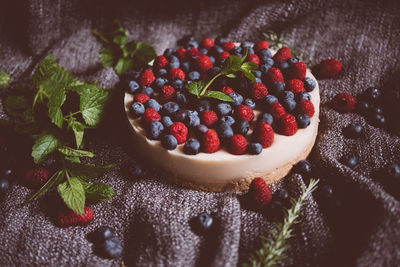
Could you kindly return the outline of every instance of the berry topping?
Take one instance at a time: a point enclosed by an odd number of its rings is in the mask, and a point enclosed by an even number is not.
[[[135,98],[135,102],[138,102],[143,104],[147,102],[150,98],[148,95],[141,93],[140,93],[136,95]]]
[[[291,58],[291,52],[289,48],[287,47],[281,47],[273,57],[273,60],[276,62],[285,61]]]
[[[252,92],[252,96],[254,100],[258,100],[262,99],[268,95],[268,91],[266,86],[262,83],[254,83],[253,85]]]
[[[229,41],[224,43],[223,44],[223,49],[227,51],[230,51],[235,48],[235,44],[233,42]]]
[[[173,135],[169,134],[165,135],[161,138],[161,145],[165,148],[169,150],[174,150],[177,146],[178,145],[177,140]]]
[[[290,114],[285,114],[277,120],[277,129],[278,133],[284,135],[289,136],[294,135],[297,131],[297,125],[296,120],[294,116]]]
[[[201,72],[205,72],[209,70],[213,67],[213,64],[210,59],[207,55],[201,55],[196,58],[197,65],[198,67]]]
[[[68,209],[64,210],[58,212],[57,222],[60,227],[66,227],[70,226],[81,225],[87,223],[93,219],[93,211],[88,207],[84,207],[84,211],[83,215],[78,214],[73,211]]]
[[[299,129],[300,128],[302,129],[308,127],[310,125],[311,121],[309,116],[305,114],[300,114],[296,115],[296,121]]]
[[[230,55],[230,53],[226,51],[223,51],[223,52],[219,54],[218,58],[222,60],[223,60],[229,57]]]
[[[278,82],[284,83],[284,79],[281,70],[278,68],[270,67],[266,74],[267,78],[267,82],[271,83]]]
[[[176,55],[178,56],[181,61],[185,61],[186,57],[187,51],[185,48],[181,47],[179,48],[177,48],[176,51]]]
[[[171,78],[175,79],[179,79],[183,81],[185,81],[185,73],[179,68],[173,68],[170,70],[170,74]]]
[[[145,69],[147,70],[144,70],[140,78],[140,84],[143,86],[149,86],[155,81],[155,77],[153,73],[150,69]]]
[[[259,143],[260,143],[263,148],[267,148],[267,147],[271,146],[274,140],[274,133],[273,129],[269,123],[262,121],[261,121],[257,123],[254,133],[254,139]]]
[[[271,190],[263,178],[257,177],[256,176],[251,183],[249,191],[249,195],[254,204],[255,204],[256,208],[261,209],[265,207],[271,202],[272,198],[272,194]]]
[[[160,115],[155,109],[151,108],[147,108],[144,113],[143,116],[144,121],[149,123],[153,121],[159,121],[161,120],[161,116]]]
[[[107,258],[111,258],[111,259],[120,257],[122,255],[123,251],[123,249],[121,241],[117,237],[113,237],[111,238],[106,240],[100,245],[101,251]]]
[[[336,95],[333,100],[333,105],[335,109],[341,112],[345,112],[354,110],[356,102],[355,98],[351,95],[347,93],[340,93]]]
[[[259,41],[258,41],[254,47],[255,51],[257,52],[264,49],[268,49],[269,47],[269,43],[267,41],[263,40]]]
[[[145,106],[141,103],[139,102],[135,102],[131,105],[130,110],[130,112],[133,117],[138,117],[144,114],[145,110]]]
[[[213,218],[210,214],[206,212],[203,212],[194,218],[194,228],[198,233],[199,234],[206,234],[212,228],[213,224]]]
[[[227,86],[224,86],[221,91],[225,94],[230,95],[228,94],[234,93],[234,91],[231,87]]]
[[[175,90],[172,86],[168,85],[164,85],[161,89],[161,95],[163,99],[163,100],[167,101],[172,99],[173,98],[175,94]]]
[[[252,142],[254,143],[250,143],[248,147],[248,150],[250,154],[257,155],[261,153],[263,148],[261,144],[260,143],[256,143]]]
[[[255,54],[249,54],[247,57],[247,61],[255,63],[258,67],[260,63],[260,61],[259,57]]]
[[[213,39],[207,37],[202,40],[201,45],[202,47],[207,49],[208,50],[212,47],[214,46],[214,42]]]
[[[209,127],[216,123],[218,120],[217,114],[213,111],[211,110],[207,110],[201,113],[201,120],[203,123],[205,125]]]
[[[291,78],[299,79],[301,80],[305,79],[306,75],[306,65],[304,62],[300,61],[295,63],[291,65],[290,64],[289,70],[289,74]]]
[[[295,95],[296,95],[301,92],[303,92],[305,91],[304,84],[301,80],[297,79],[292,79],[288,81],[287,81],[286,85],[287,89],[293,93]]]
[[[195,47],[191,47],[187,52],[187,55],[192,58],[195,58],[199,56],[200,54],[199,49],[198,51]]]
[[[29,170],[25,173],[23,181],[25,185],[26,185],[30,188],[37,189],[41,188],[47,181],[49,177],[49,173],[48,170],[43,167],[39,166]]]
[[[246,151],[247,147],[248,144],[246,138],[242,135],[238,134],[234,134],[230,139],[230,144],[229,149],[230,153],[237,155],[243,154]]]
[[[310,100],[302,100],[298,103],[297,108],[298,113],[305,114],[309,116],[310,118],[314,115],[315,111],[314,106]]]
[[[200,143],[197,139],[191,138],[186,141],[184,147],[184,152],[185,154],[194,155],[198,154],[200,150]]]
[[[286,112],[283,106],[278,102],[275,102],[270,105],[269,112],[273,117],[275,119],[277,119],[285,115],[286,113]]]
[[[175,137],[178,143],[179,144],[183,144],[186,140],[188,132],[188,130],[186,126],[181,122],[174,122],[169,128],[169,132]]]
[[[202,146],[202,150],[207,153],[212,153],[217,152],[220,146],[220,143],[217,132],[215,130],[211,129],[209,129],[203,136]]]
[[[161,69],[162,68],[166,67],[168,64],[169,63],[165,56],[161,55],[155,58],[155,65],[159,68]]]
[[[254,119],[254,113],[252,109],[249,106],[245,105],[241,105],[236,109],[236,113],[235,113],[238,119],[244,120],[250,122]]]
[[[368,101],[373,103],[378,101],[381,95],[381,91],[377,88],[373,87],[370,87],[364,92],[363,97]]]
[[[342,66],[339,60],[331,58],[330,59],[326,59],[321,62],[317,67],[317,71],[318,75],[322,78],[332,78],[337,76],[340,72],[342,68]]]

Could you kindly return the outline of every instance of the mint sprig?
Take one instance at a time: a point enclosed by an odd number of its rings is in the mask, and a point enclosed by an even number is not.
[[[151,45],[143,42],[138,42],[134,40],[129,40],[129,32],[123,27],[119,21],[115,21],[116,29],[109,34],[105,35],[102,34],[95,29],[91,32],[101,41],[106,45],[99,53],[99,57],[104,67],[114,66],[115,71],[118,75],[122,75],[131,68],[139,68],[143,67],[156,57],[156,51]]]
[[[10,80],[11,78],[9,74],[2,72],[0,72],[0,88],[7,88],[9,86]]]
[[[240,57],[233,55],[229,56],[225,61],[222,67],[220,72],[218,73],[207,83],[204,81],[196,81],[186,85],[188,92],[200,98],[204,97],[208,98],[212,98],[220,100],[229,102],[233,102],[233,99],[229,96],[219,91],[206,91],[216,79],[222,76],[225,76],[229,78],[237,78],[237,72],[240,72],[244,74],[246,78],[250,79],[251,81],[256,82],[256,79],[252,71],[257,69],[257,65],[252,62],[243,62],[246,60],[248,51],[246,47],[244,56],[240,58]]]

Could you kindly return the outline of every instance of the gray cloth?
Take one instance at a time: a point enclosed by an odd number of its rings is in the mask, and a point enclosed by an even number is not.
[[[175,47],[177,40],[185,34],[193,34],[198,38],[221,35],[235,41],[258,40],[265,29],[281,31],[289,44],[310,57],[316,63],[330,56],[339,59],[343,65],[343,71],[338,78],[319,81],[322,99],[318,139],[310,157],[318,179],[333,185],[340,204],[336,209],[319,200],[317,192],[303,210],[303,214],[297,225],[285,266],[397,266],[400,262],[400,212],[399,193],[382,186],[380,176],[373,175],[388,163],[400,162],[400,141],[398,129],[375,128],[363,117],[355,113],[341,114],[332,109],[329,103],[338,92],[362,93],[368,86],[377,86],[385,90],[394,89],[393,78],[399,71],[400,12],[399,4],[394,1],[219,1],[146,1],[64,1],[27,0],[23,1],[4,1],[0,13],[0,71],[10,73],[15,81],[29,78],[37,63],[47,54],[54,54],[59,63],[82,79],[99,81],[102,86],[113,87],[119,80],[111,68],[103,69],[97,55],[102,46],[91,34],[91,29],[97,28],[103,31],[109,28],[113,19],[120,19],[135,39],[150,42],[160,54],[166,47]],[[112,185],[117,194],[112,200],[91,206],[94,211],[94,220],[85,227],[60,228],[55,226],[49,211],[52,201],[50,196],[25,206],[20,205],[33,191],[15,184],[2,200],[0,207],[0,266],[120,266],[122,261],[127,265],[148,266],[236,266],[247,261],[250,253],[261,246],[260,235],[267,235],[272,228],[272,217],[246,208],[241,200],[241,192],[211,193],[185,189],[169,184],[162,173],[148,168],[147,174],[140,179],[132,179],[118,167],[97,180]],[[95,163],[130,163],[141,154],[131,145],[122,108],[122,94],[112,100],[102,127],[87,137],[87,147],[96,153]],[[124,256],[120,259],[103,259],[93,252],[93,244],[88,241],[87,234],[102,225],[113,227],[124,243]],[[207,238],[194,234],[188,221],[202,211],[212,212],[217,220],[218,227],[215,235]],[[303,180],[300,175],[292,175],[272,186],[273,190],[280,187],[286,188],[292,197],[298,197]],[[363,138],[351,139],[343,136],[342,128],[352,122],[361,123],[365,129]],[[354,169],[350,169],[339,160],[349,154],[356,154],[360,164]]]

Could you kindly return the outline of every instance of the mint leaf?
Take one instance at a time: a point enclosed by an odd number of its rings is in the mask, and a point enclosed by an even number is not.
[[[115,65],[115,70],[119,76],[123,74],[127,71],[132,68],[133,64],[133,63],[132,59],[128,58],[120,58],[117,62],[116,67]]]
[[[87,125],[92,126],[96,126],[100,121],[100,117],[103,111],[103,107],[106,100],[107,100],[108,94],[107,92],[101,89],[90,87],[88,87],[80,92],[80,108],[83,118]]]
[[[186,87],[190,93],[199,97],[201,92],[206,85],[207,84],[203,81],[195,81],[188,84],[187,83]]]
[[[64,146],[59,148],[58,147],[58,151],[63,154],[67,156],[74,157],[93,157],[94,155],[92,152],[88,151],[74,149],[69,147]]]
[[[65,159],[71,162],[76,163],[81,163],[80,158],[76,156],[65,156]]]
[[[146,43],[142,42],[138,42],[136,45],[136,49],[134,55],[134,59],[141,65],[145,65],[155,58],[157,55],[155,49],[150,45]]]
[[[105,201],[112,198],[114,196],[115,192],[111,186],[101,183],[91,183],[83,182],[81,181],[83,185],[86,195],[86,199],[91,201],[92,202],[100,202]]]
[[[243,62],[247,59],[248,53],[248,49],[246,46],[244,49],[244,53],[242,57],[241,58],[241,64],[243,64]]]
[[[232,55],[228,57],[224,63],[224,64],[221,71],[222,74],[227,75],[231,73],[233,73],[240,70],[240,67],[242,63],[242,59],[236,56]]]
[[[233,99],[229,96],[223,93],[224,92],[216,91],[207,91],[203,96],[203,97],[207,97],[216,99],[229,102],[233,102]]]
[[[32,77],[32,79],[36,87],[40,87],[41,84],[45,81],[50,80],[51,82],[47,87],[39,88],[39,92],[43,91],[48,94],[49,94],[48,90],[52,90],[54,88],[50,87],[55,84],[60,87],[64,88],[71,84],[74,80],[73,76],[56,62],[53,55],[48,55],[40,62],[37,68]]]
[[[81,215],[83,215],[84,211],[85,199],[85,192],[80,180],[78,178],[74,177],[68,178],[67,176],[67,180],[63,183],[59,184],[57,189],[59,194],[69,208],[75,212]]]
[[[76,163],[69,161],[70,162],[66,162],[66,165],[71,172],[72,176],[78,177],[84,180],[86,180],[98,177],[102,175],[107,171],[115,167],[116,166],[115,164],[111,164],[103,166],[94,165],[90,164],[86,164]]]
[[[102,63],[103,67],[108,67],[112,65],[113,63],[113,52],[111,47],[106,47],[102,49],[99,54],[99,57]]]
[[[41,84],[42,88],[46,88],[43,90],[47,91],[49,101],[47,102],[48,112],[50,118],[53,123],[60,128],[62,128],[63,122],[63,114],[61,108],[61,107],[64,103],[66,99],[66,94],[64,85],[58,83],[52,79],[50,79],[45,81]]]
[[[245,70],[241,70],[242,72],[246,77],[247,78],[251,80],[251,81],[255,83],[256,81],[256,79],[254,75],[251,71]]]
[[[36,141],[32,149],[32,156],[34,160],[35,163],[37,164],[44,160],[47,155],[51,153],[59,146],[59,142],[57,138],[54,136],[50,134],[42,134]]]
[[[226,77],[231,78],[236,78],[236,74],[232,73],[228,74],[227,73]]]
[[[0,88],[5,88],[9,86],[10,80],[11,79],[9,74],[2,72],[0,72]]]
[[[251,62],[246,62],[242,64],[240,68],[241,70],[252,71],[257,70],[258,68],[258,67],[255,63]]]
[[[72,116],[71,116],[68,122],[68,127],[72,128],[75,137],[76,143],[77,148],[79,148],[81,146],[83,139],[85,127],[85,125],[84,125],[78,121]]]
[[[33,200],[41,197],[42,196],[52,188],[52,187],[61,182],[64,177],[64,173],[61,169],[61,171],[55,172],[52,176],[52,177],[48,179],[46,183],[36,192],[30,197],[26,200],[25,199],[24,204],[33,201]]]
[[[125,35],[118,35],[113,38],[113,42],[118,45],[119,45],[122,49],[123,45],[124,47],[127,41],[127,36]]]

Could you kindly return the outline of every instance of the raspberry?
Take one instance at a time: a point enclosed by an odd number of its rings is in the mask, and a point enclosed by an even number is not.
[[[166,56],[161,55],[159,57],[158,55],[155,59],[155,65],[159,68],[163,68],[167,66],[169,62],[168,61],[165,57]]]
[[[230,139],[230,141],[229,152],[236,155],[240,155],[244,153],[246,151],[247,147],[248,144],[246,139],[243,135],[239,134],[234,134]]]
[[[48,170],[40,166],[39,166],[25,172],[24,181],[23,179],[24,184],[33,189],[38,189],[42,187],[47,181],[49,177],[49,175]]]
[[[273,116],[274,119],[277,119],[281,117],[286,114],[286,112],[284,108],[279,102],[274,102],[276,103],[272,103],[269,109],[269,113]]]
[[[212,153],[217,152],[220,146],[220,143],[217,132],[215,130],[211,129],[209,129],[204,135],[203,137],[202,148],[204,152],[208,153]]]
[[[268,91],[266,86],[262,83],[254,83],[253,85],[252,92],[252,96],[254,100],[258,100],[262,99],[266,96],[268,95]]]
[[[260,121],[256,126],[254,133],[254,137],[256,141],[257,142],[261,144],[263,148],[266,148],[271,146],[274,140],[274,133],[273,129],[270,124],[264,121]]]
[[[175,137],[178,142],[178,144],[184,144],[187,138],[188,130],[186,126],[181,122],[175,122],[170,126],[169,130],[171,135],[172,134]]]
[[[289,48],[287,47],[282,47],[282,48],[277,51],[277,52],[273,57],[274,62],[276,63],[281,61],[285,61],[291,58],[291,52]]]
[[[295,95],[296,95],[300,92],[304,92],[305,91],[304,84],[301,80],[297,79],[292,79],[288,81],[287,81],[286,85],[289,91],[290,91]]]
[[[259,57],[255,54],[249,54],[247,57],[247,61],[255,63],[258,67],[260,63],[260,61]]]
[[[186,49],[182,47],[176,49],[176,54],[181,61],[185,61],[186,57],[187,49]]]
[[[221,91],[225,94],[227,94],[227,95],[234,92],[234,91],[231,87],[227,86],[223,87]]]
[[[170,70],[170,74],[171,78],[175,79],[179,79],[183,81],[185,81],[185,73],[179,68],[173,68]]]
[[[222,60],[228,58],[230,55],[230,53],[226,51],[223,51],[223,52],[219,54],[219,58]]]
[[[138,102],[143,104],[147,102],[150,98],[149,96],[143,93],[139,93],[141,94],[137,94],[135,97],[135,102]]]
[[[271,202],[272,198],[272,194],[271,190],[264,180],[263,178],[257,177],[252,180],[249,191],[249,194],[250,198],[258,209],[261,209],[265,207]]]
[[[147,108],[144,113],[143,116],[144,121],[149,123],[153,121],[159,121],[161,120],[161,116],[160,115],[155,109],[151,108]]]
[[[297,108],[298,113],[305,114],[309,116],[310,118],[314,115],[315,111],[313,104],[310,100],[301,100],[298,104],[296,108]]]
[[[205,125],[209,127],[216,123],[218,120],[217,114],[213,111],[211,110],[207,110],[201,113],[201,119],[204,125]]]
[[[93,219],[93,211],[88,207],[84,207],[84,211],[83,215],[79,215],[79,214],[73,211],[68,209],[68,210],[59,211],[58,214],[57,222],[60,227],[65,227],[79,225],[85,224]]]
[[[322,78],[332,78],[338,75],[342,68],[341,62],[336,59],[332,58],[330,58],[322,61],[317,67],[317,74]]]
[[[175,93],[175,89],[172,86],[168,85],[164,85],[161,89],[161,93],[163,100],[171,100],[173,97]]]
[[[269,47],[269,43],[267,41],[263,40],[259,41],[258,41],[254,47],[255,51],[259,51],[264,49],[268,49]]]
[[[197,57],[201,54],[200,53],[197,48],[192,47],[191,49],[187,51],[187,55],[190,57]]]
[[[235,46],[235,44],[234,43],[229,41],[230,42],[227,42],[223,43],[223,48],[225,51],[229,51],[233,49]]]
[[[290,66],[289,72],[289,76],[293,79],[294,78],[302,80],[306,77],[306,70],[307,68],[305,63],[301,61],[294,63]]]
[[[333,105],[335,109],[341,112],[345,112],[354,110],[356,102],[355,98],[351,95],[347,93],[340,93],[336,95],[333,100]]]
[[[295,117],[290,114],[285,114],[284,116],[280,117],[277,121],[277,129],[280,134],[288,136],[294,135],[297,131],[297,125]]]
[[[272,67],[268,70],[267,75],[267,79],[271,84],[275,82],[284,82],[284,79],[281,70],[278,68]]]
[[[208,50],[212,47],[214,46],[214,42],[213,39],[207,37],[202,40],[201,45],[202,47],[207,49]]]
[[[238,119],[244,120],[250,122],[254,119],[254,113],[252,109],[249,106],[245,105],[240,105],[236,110],[236,112]]]
[[[147,69],[145,70],[144,70],[140,78],[140,84],[143,86],[149,86],[154,82],[155,78],[155,77],[152,71],[148,69]]]
[[[196,61],[198,66],[200,70],[200,71],[205,72],[212,68],[213,64],[210,59],[207,55],[201,55],[197,57]]]

